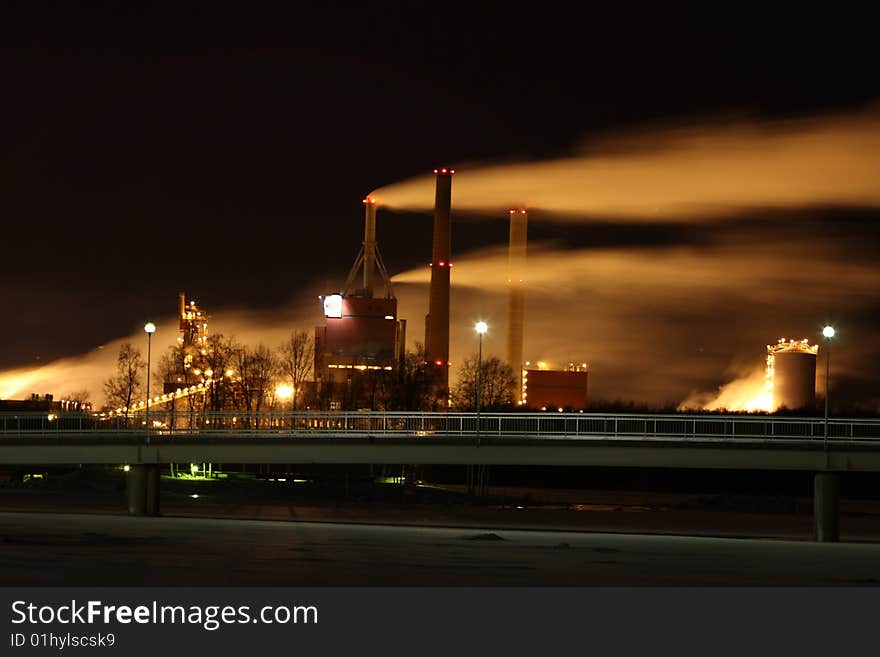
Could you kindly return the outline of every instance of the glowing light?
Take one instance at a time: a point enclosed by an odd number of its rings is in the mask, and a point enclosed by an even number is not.
[[[488,324],[484,321],[478,321],[475,325],[475,329],[477,333],[481,335],[485,334],[488,330]]]
[[[326,317],[335,318],[342,318],[342,294],[333,294],[327,296],[324,300],[324,312]]]
[[[832,326],[828,325],[823,328],[822,334],[826,339],[830,339],[834,337],[836,332]]]
[[[225,376],[228,377],[232,377],[234,374],[234,370],[232,369],[227,369],[225,372]]]
[[[383,317],[387,320],[392,320],[394,319],[393,315],[387,315]]]
[[[128,472],[130,471],[130,466],[128,465],[124,465],[123,467],[123,471],[127,473]]]
[[[281,399],[290,399],[293,395],[293,387],[286,385],[281,385],[276,388],[276,395]]]
[[[144,326],[144,331],[149,334],[155,333],[156,329],[156,325],[152,322],[147,322]]]

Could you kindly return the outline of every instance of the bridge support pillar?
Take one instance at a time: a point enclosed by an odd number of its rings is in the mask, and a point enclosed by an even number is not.
[[[839,542],[839,474],[830,472],[822,472],[814,474],[814,516],[815,538],[816,542]]]
[[[128,511],[130,515],[159,515],[159,466],[155,464],[140,464],[132,465],[128,474],[127,485],[127,495]]]

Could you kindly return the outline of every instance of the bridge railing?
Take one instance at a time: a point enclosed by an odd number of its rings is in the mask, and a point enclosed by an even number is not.
[[[150,435],[278,434],[283,435],[322,434],[427,436],[438,435],[530,436],[632,438],[765,439],[824,439],[825,425],[823,418],[725,415],[660,415],[573,413],[482,413],[478,419],[475,413],[305,411],[229,412],[171,411],[157,410],[149,413]],[[147,434],[146,414],[139,412],[128,415],[101,415],[81,413],[0,413],[0,440],[3,435],[97,433],[102,432]],[[880,419],[841,419],[828,421],[829,439],[880,439]]]

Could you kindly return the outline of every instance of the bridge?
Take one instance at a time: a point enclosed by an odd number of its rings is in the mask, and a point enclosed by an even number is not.
[[[815,473],[814,501],[818,537],[835,540],[838,532],[839,472],[880,472],[880,420],[733,415],[663,415],[564,413],[458,413],[388,412],[206,412],[165,410],[131,415],[67,414],[0,414],[0,464],[129,464],[129,509],[136,513],[157,509],[159,464],[200,462],[233,463],[438,464],[640,467],[807,471]]]

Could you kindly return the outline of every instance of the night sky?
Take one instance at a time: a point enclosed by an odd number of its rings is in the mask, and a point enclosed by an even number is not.
[[[328,11],[316,4],[299,3],[285,13],[265,13],[240,5],[238,12],[119,9],[36,11],[27,6],[0,11],[3,33],[0,213],[3,218],[0,368],[34,364],[83,352],[134,331],[146,318],[173,313],[178,290],[189,290],[216,314],[225,307],[262,309],[299,302],[314,286],[336,288],[347,273],[362,238],[361,198],[372,190],[450,164],[466,175],[468,163],[497,163],[567,156],[583,139],[664,124],[743,115],[763,120],[857,109],[880,98],[872,24],[865,16],[795,8],[777,15],[736,6],[683,12],[557,7],[434,3]],[[699,240],[702,232],[679,226],[621,226],[597,216],[591,230],[546,222],[530,226],[530,239],[570,240],[572,245],[635,246]],[[424,264],[430,251],[430,214],[399,213],[379,229],[383,256],[393,274]],[[456,228],[452,243],[456,253],[504,242],[505,228],[501,218]],[[875,222],[870,210],[855,223]]]

